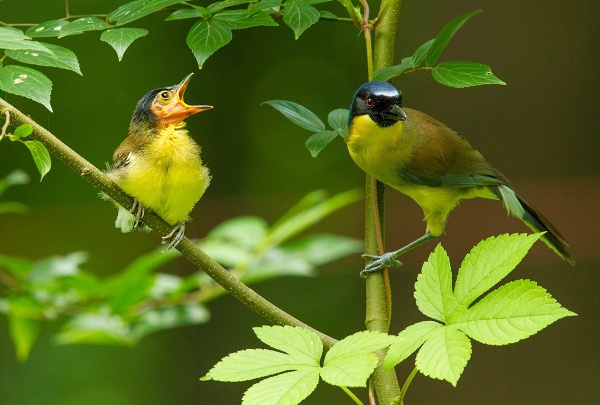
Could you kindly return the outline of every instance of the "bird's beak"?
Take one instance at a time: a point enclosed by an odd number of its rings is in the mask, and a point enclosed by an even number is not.
[[[194,73],[190,73],[174,88],[177,96],[177,102],[170,110],[168,114],[169,120],[174,123],[179,122],[194,114],[214,108],[213,106],[207,105],[189,105],[184,102],[184,94],[186,89],[193,74]]]
[[[384,118],[385,120],[396,121],[405,121],[407,117],[406,113],[399,104],[394,104],[393,106],[388,112],[384,113]]]

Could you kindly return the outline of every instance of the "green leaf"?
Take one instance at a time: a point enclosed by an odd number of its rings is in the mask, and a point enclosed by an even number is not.
[[[76,20],[70,22],[66,25],[61,28],[58,38],[61,38],[72,35],[78,35],[86,32],[99,30],[103,30],[112,27],[104,21],[96,17],[89,16],[87,17],[83,17]]]
[[[439,243],[434,251],[430,255],[427,262],[423,264],[422,271],[419,275],[415,284],[415,298],[419,309],[423,314],[439,321],[444,322],[456,307],[457,303],[452,292],[452,275],[449,258],[446,252]]]
[[[315,8],[306,3],[308,2],[301,0],[288,0],[284,3],[285,9],[283,17],[284,23],[290,27],[294,32],[296,41],[303,32],[318,21],[320,16],[319,11]]]
[[[463,88],[473,86],[491,84],[498,84],[503,85],[507,84],[491,73],[491,68],[484,64],[469,62],[444,62],[437,65],[432,71],[433,78],[440,83],[455,88]]]
[[[50,20],[29,28],[24,33],[30,37],[57,37],[59,36],[63,26],[68,24],[68,21],[62,20]]]
[[[385,357],[384,364],[387,369],[390,369],[403,361],[413,353],[428,339],[436,333],[439,328],[444,328],[444,326],[434,321],[421,321],[408,327],[398,334],[395,340],[391,345]]]
[[[319,364],[323,351],[323,345],[318,335],[304,328],[288,326],[263,326],[253,328],[254,333],[262,342],[271,347],[299,358],[306,357],[302,364]]]
[[[259,26],[279,26],[268,13],[264,12],[249,14],[247,10],[229,10],[215,14],[212,20],[214,20],[226,22],[231,29],[244,29]]]
[[[313,234],[300,239],[297,239],[286,244],[280,248],[285,251],[287,257],[293,256],[301,258],[313,266],[320,266],[333,261],[337,260],[350,254],[362,252],[364,249],[364,242],[356,239],[343,236],[328,234]]]
[[[189,8],[191,9],[183,9],[177,10],[175,11],[166,18],[165,21],[171,21],[184,19],[197,18],[202,18],[202,14],[201,12],[193,8]]]
[[[399,65],[397,65],[384,67],[377,70],[373,73],[373,79],[381,81],[387,81],[391,79],[404,73],[405,71],[414,69],[414,62],[412,57],[407,57],[403,59]]]
[[[39,334],[39,321],[35,319],[22,317],[13,315],[9,315],[8,318],[10,335],[16,350],[17,359],[22,362],[26,361],[31,350]]]
[[[53,52],[55,56],[50,55],[47,53],[42,53],[31,50],[8,50],[4,52],[11,58],[20,62],[30,64],[60,68],[73,71],[81,75],[80,67],[75,53],[69,49],[57,45],[44,43],[43,45]]]
[[[242,400],[242,405],[274,405],[283,404],[294,405],[298,404],[311,394],[317,386],[319,379],[319,372],[317,368],[313,370],[304,370],[288,372],[268,378],[250,387],[245,393]]]
[[[209,5],[207,8],[211,13],[216,13],[226,8],[231,7],[238,5],[250,3],[252,3],[252,0],[225,0],[217,2],[216,2]],[[242,11],[246,12],[246,10],[239,10]]]
[[[131,345],[133,342],[129,334],[129,327],[120,316],[97,313],[84,313],[74,317],[62,327],[60,332],[55,337],[56,344],[93,344],[116,345]]]
[[[47,53],[51,55],[53,54],[51,50],[41,43],[33,41],[20,30],[12,27],[0,27],[0,49],[11,50],[25,49],[30,50]]]
[[[212,380],[227,382],[235,382],[251,380],[287,371],[298,369],[299,365],[294,357],[288,354],[266,349],[251,349],[249,350],[244,350],[229,354],[212,367],[206,375],[202,379],[203,381]],[[303,366],[303,370],[310,370],[314,369],[318,372],[318,364],[312,364]]]
[[[123,25],[139,19],[164,8],[169,7],[175,4],[182,3],[182,0],[134,0],[119,7],[115,10],[109,13],[107,17],[109,21],[118,23],[116,25]]]
[[[32,283],[40,283],[52,281],[57,278],[75,275],[79,273],[81,264],[82,264],[88,260],[88,255],[84,252],[74,252],[64,256],[53,256],[41,260],[35,264],[25,279]]]
[[[39,181],[42,181],[44,176],[50,171],[51,167],[51,161],[49,153],[45,146],[41,142],[37,141],[25,141],[24,143],[30,151],[35,163],[38,170],[41,176]]]
[[[435,41],[435,39],[431,39],[420,46],[414,53],[412,57],[413,67],[416,68],[418,67],[424,62],[427,55],[431,47]]]
[[[192,325],[206,323],[210,318],[210,312],[205,306],[197,303],[190,303],[188,304],[178,305],[161,308],[155,308],[142,313],[139,320],[135,324],[132,331],[135,337],[139,339],[149,334],[162,330],[188,325]]]
[[[16,128],[13,134],[17,139],[23,138],[28,136],[32,133],[33,129],[31,125],[27,124],[23,124]]]
[[[463,314],[453,324],[473,339],[485,344],[494,345],[506,345],[526,338],[538,332],[557,320],[567,316],[577,315],[563,307],[544,289],[531,280],[516,280],[505,285],[490,293]]]
[[[11,275],[20,278],[24,277],[30,271],[34,264],[30,259],[26,259],[22,258],[6,256],[0,254],[0,267]]]
[[[246,271],[241,278],[243,282],[249,284],[263,281],[277,277],[288,276],[304,276],[306,277],[314,275],[314,266],[309,263],[306,259],[293,253],[290,253],[282,247],[271,247],[251,262]]]
[[[416,357],[416,366],[421,373],[432,378],[445,380],[455,386],[472,354],[471,343],[468,337],[462,332],[450,327],[442,327],[435,330],[419,351]]]
[[[431,45],[426,55],[425,60],[427,66],[433,66],[440,56],[445,47],[455,34],[462,26],[466,22],[475,15],[479,14],[483,10],[474,10],[458,17],[449,22],[440,32]]]
[[[192,51],[197,61],[199,68],[201,68],[207,59],[216,51],[230,42],[232,38],[232,32],[229,23],[212,19],[207,21],[203,20],[197,21],[192,27],[187,35],[186,42],[189,47]]]
[[[28,208],[27,206],[18,202],[0,202],[0,214],[12,213],[16,213],[23,214],[27,212]]]
[[[100,39],[113,47],[117,53],[119,61],[121,61],[124,53],[133,41],[148,34],[148,30],[137,28],[117,28],[115,29],[108,29],[102,33]]]
[[[284,116],[297,125],[307,130],[314,132],[325,131],[325,124],[311,111],[299,104],[294,102],[281,100],[269,100],[271,101],[266,101],[261,104],[266,104],[271,106],[283,114]]]
[[[225,221],[214,228],[207,234],[207,239],[215,239],[232,243],[250,250],[256,248],[266,236],[268,228],[267,222],[263,218],[252,216],[242,216]]]
[[[331,142],[340,134],[336,131],[327,130],[315,133],[309,137],[305,143],[306,148],[308,149],[312,157],[317,157],[320,152]]]
[[[320,10],[319,9],[320,18],[327,19],[331,19],[335,20],[339,19],[339,17],[333,13],[328,11]]]
[[[253,13],[262,11],[266,11],[270,13],[277,13],[281,10],[282,2],[281,0],[259,0],[259,1],[251,4],[248,10],[249,13]]]
[[[48,110],[52,111],[50,103],[50,98],[52,87],[52,83],[45,75],[38,71],[30,68],[16,65],[11,65],[0,68],[0,89],[9,93],[25,97],[40,103],[45,106]]]
[[[332,111],[328,114],[328,123],[332,129],[337,130],[340,135],[343,136],[345,128],[347,124],[349,115],[349,110],[341,108],[340,109],[336,109]]]
[[[455,299],[464,310],[476,299],[495,285],[512,271],[518,265],[534,243],[540,238],[541,234],[515,234],[509,235],[505,234],[495,237],[490,237],[476,245],[465,258],[458,273],[454,290]]]

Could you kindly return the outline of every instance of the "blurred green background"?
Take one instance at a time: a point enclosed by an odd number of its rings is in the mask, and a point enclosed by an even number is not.
[[[457,387],[417,375],[406,403],[489,404],[596,404],[600,377],[600,301],[599,294],[600,123],[598,117],[600,6],[599,1],[403,1],[395,57],[398,62],[436,34],[452,18],[479,7],[485,10],[457,33],[440,60],[465,60],[486,63],[507,86],[484,86],[461,90],[440,86],[425,72],[393,81],[404,92],[404,105],[427,112],[463,135],[511,180],[520,193],[545,214],[569,240],[578,265],[571,269],[540,242],[511,277],[534,279],[578,317],[561,320],[528,340],[506,347],[490,347],[474,343],[472,357]],[[295,41],[291,30],[284,25],[235,31],[232,42],[209,59],[200,73],[184,39],[192,21],[163,22],[167,14],[156,14],[131,25],[149,29],[151,33],[133,44],[119,63],[113,49],[98,40],[98,32],[51,41],[76,51],[84,75],[47,68],[39,68],[53,80],[52,113],[30,101],[14,96],[7,99],[94,164],[102,168],[125,135],[135,102],[150,89],[179,82],[188,72],[197,72],[186,94],[187,102],[213,105],[215,109],[188,120],[190,131],[203,149],[203,158],[214,176],[211,186],[196,208],[186,235],[199,238],[218,223],[238,215],[259,215],[272,222],[305,193],[320,187],[335,192],[363,186],[364,174],[352,163],[340,138],[313,159],[303,146],[308,134],[260,102],[272,99],[294,100],[323,117],[334,108],[347,107],[356,88],[366,80],[364,40],[350,24],[320,22]],[[53,346],[51,337],[61,325],[47,323],[26,364],[17,362],[4,319],[0,317],[0,404],[238,404],[249,383],[230,384],[198,381],[215,362],[231,351],[260,346],[250,328],[266,322],[228,296],[211,303],[212,319],[208,324],[163,332],[147,337],[135,347]],[[112,226],[117,211],[97,197],[97,191],[54,158],[51,171],[41,183],[27,149],[7,141],[0,143],[0,178],[16,168],[25,169],[35,180],[28,186],[11,188],[2,198],[28,204],[28,214],[0,215],[0,254],[37,258],[76,251],[89,251],[90,260],[83,268],[102,276],[116,273],[137,256],[156,247],[160,239],[154,234],[121,234]],[[354,256],[323,268],[316,279],[287,278],[256,285],[256,290],[274,303],[318,329],[339,339],[364,327],[364,281],[357,276],[362,260]],[[507,218],[498,202],[468,200],[451,215],[446,236],[440,239],[456,267],[471,247],[489,235],[527,230],[516,220]],[[412,294],[417,272],[435,244],[426,245],[403,257],[404,267],[392,274],[394,296],[393,333],[425,317],[417,311]],[[423,234],[422,212],[412,201],[391,190],[387,192],[387,246],[396,248]],[[64,16],[63,0],[0,0],[0,21],[34,23]],[[363,238],[363,203],[347,208],[320,224],[319,230]],[[71,0],[73,14],[107,13],[124,1]],[[322,384],[306,404],[350,403],[342,391]],[[194,269],[182,260],[164,271],[189,275]],[[412,358],[397,368],[401,382],[412,369]],[[324,7],[343,16],[343,6],[332,2]]]

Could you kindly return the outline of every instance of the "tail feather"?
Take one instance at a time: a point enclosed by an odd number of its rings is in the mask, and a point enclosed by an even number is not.
[[[567,249],[569,245],[565,239],[555,227],[538,211],[521,197],[512,189],[507,186],[503,185],[497,187],[497,195],[503,202],[507,210],[510,214],[519,218],[530,228],[536,232],[546,232],[541,238],[546,245],[571,265],[575,265],[575,261]]]

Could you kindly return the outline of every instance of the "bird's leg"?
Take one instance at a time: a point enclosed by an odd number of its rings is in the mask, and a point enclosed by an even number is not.
[[[135,198],[134,197],[132,206],[130,210],[130,211],[134,216],[135,217],[135,221],[133,226],[136,227],[138,226],[140,221],[143,217],[145,213],[145,207]]]
[[[172,229],[170,233],[162,237],[162,244],[166,244],[169,239],[171,240],[167,246],[161,252],[165,252],[175,247],[180,243],[184,236],[185,228],[185,223],[180,223]]]
[[[399,267],[403,264],[395,258],[430,240],[436,238],[429,231],[426,234],[405,246],[395,251],[383,254],[381,256],[364,254],[361,256],[374,261],[368,265],[361,271],[360,276],[364,278],[368,274],[382,269],[387,266],[392,267]]]

